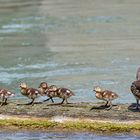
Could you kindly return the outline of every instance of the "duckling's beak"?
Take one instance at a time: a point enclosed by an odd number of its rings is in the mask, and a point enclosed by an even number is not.
[[[97,90],[93,89],[94,92],[97,92],[95,91]]]

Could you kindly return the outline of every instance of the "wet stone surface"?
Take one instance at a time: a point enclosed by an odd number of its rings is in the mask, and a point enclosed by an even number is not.
[[[112,107],[112,109],[108,110],[101,105],[105,104],[100,102],[101,103],[84,102],[67,104],[59,105],[61,104],[56,104],[48,102],[40,103],[35,103],[33,106],[29,105],[25,105],[25,104],[21,102],[20,106],[19,103],[18,105],[19,101],[13,101],[15,102],[10,102],[6,105],[0,107],[0,114],[5,115],[16,115],[37,117],[41,117],[50,118],[56,116],[62,116],[78,118],[86,118],[102,120],[106,119],[110,119],[123,121],[132,120],[139,120],[140,118],[140,111],[138,110],[133,109],[135,106],[135,104],[129,105],[131,104],[117,104]]]

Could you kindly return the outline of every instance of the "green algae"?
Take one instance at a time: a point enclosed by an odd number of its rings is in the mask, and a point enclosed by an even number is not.
[[[73,121],[66,121],[59,123],[61,122],[56,122],[45,119],[42,120],[38,119],[3,119],[4,120],[0,120],[0,126],[1,128],[5,128],[9,129],[12,127],[23,129],[29,129],[46,130],[58,130],[63,131],[67,130],[76,131],[88,131],[113,132],[117,132],[115,133],[122,132],[129,132],[140,131],[140,123],[125,123],[107,122],[85,121],[81,120]]]

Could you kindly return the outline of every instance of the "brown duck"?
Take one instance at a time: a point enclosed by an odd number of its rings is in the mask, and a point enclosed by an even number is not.
[[[136,105],[137,103],[136,108],[137,109],[139,109],[139,105],[140,95],[140,80],[138,80],[133,82],[132,83],[130,89],[134,96],[136,100]]]

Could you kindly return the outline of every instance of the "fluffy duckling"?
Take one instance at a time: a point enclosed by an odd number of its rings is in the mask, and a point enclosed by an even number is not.
[[[38,97],[42,95],[42,94],[38,89],[32,88],[28,88],[27,84],[26,83],[22,83],[18,86],[20,87],[20,91],[22,95],[28,97],[29,99],[33,99],[32,100],[31,102],[26,104],[27,105],[34,105],[34,100]]]
[[[44,102],[50,100],[50,98],[53,103],[54,103],[53,97],[57,97],[57,88],[58,90],[57,86],[53,85],[49,86],[48,85],[46,82],[42,82],[42,84],[41,82],[38,88],[39,88],[39,89],[43,94],[48,96],[49,98],[45,100],[44,101]]]
[[[63,99],[61,103],[62,104],[63,104],[65,100],[66,104],[68,104],[68,100],[66,99],[70,98],[70,97],[75,95],[70,89],[64,88],[58,88],[57,91],[57,95],[58,97]]]
[[[1,106],[5,104],[7,104],[7,99],[10,97],[14,96],[15,94],[5,89],[1,88],[0,89],[0,94],[1,102]]]
[[[63,99],[61,103],[62,104],[63,104],[65,100],[67,104],[68,103],[67,99],[75,94],[70,90],[66,88],[59,88],[56,86],[55,85],[49,86],[48,85],[46,82],[42,82],[39,87],[42,92],[46,94],[49,98],[46,100],[44,101],[48,101],[50,98],[52,101],[53,102],[52,98],[57,97],[62,98]]]
[[[116,93],[109,90],[103,90],[99,87],[95,87],[93,91],[95,91],[95,95],[97,99],[103,100],[106,101],[105,108],[109,103],[109,107],[106,109],[111,109],[112,108],[112,104],[111,101],[119,97],[118,96]]]
[[[139,105],[140,95],[140,80],[139,80],[132,82],[130,89],[136,99],[137,104],[135,109],[139,109]]]

